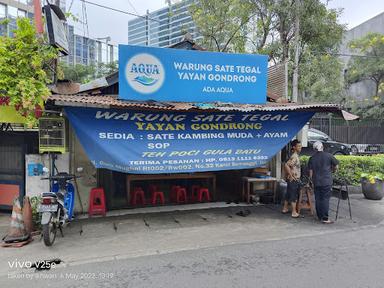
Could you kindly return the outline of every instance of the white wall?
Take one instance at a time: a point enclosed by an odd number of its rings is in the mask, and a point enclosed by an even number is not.
[[[49,192],[49,180],[41,180],[41,176],[28,176],[28,164],[35,163],[41,163],[45,167],[50,168],[49,162],[49,158],[47,154],[28,154],[25,156],[26,170],[26,196],[32,197],[40,195],[43,192]],[[66,154],[61,154],[57,155],[57,160],[54,162],[59,172],[69,172],[69,153],[64,153]]]

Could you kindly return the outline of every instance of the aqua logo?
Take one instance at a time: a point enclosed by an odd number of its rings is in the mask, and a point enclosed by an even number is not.
[[[165,72],[163,66],[158,58],[152,55],[146,53],[142,53],[134,56],[128,61],[125,71],[128,84],[136,91],[140,93],[147,94],[153,93],[159,89],[162,85],[165,77]]]

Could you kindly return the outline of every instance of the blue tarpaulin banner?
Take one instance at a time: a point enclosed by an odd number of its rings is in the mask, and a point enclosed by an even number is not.
[[[264,55],[224,53],[150,47],[126,45],[119,45],[119,98],[133,100],[180,101],[207,102],[219,101],[223,102],[246,103],[264,104],[266,100],[267,76],[267,65],[268,57]]]
[[[65,111],[77,135],[89,158],[96,168],[104,168],[125,173],[144,174],[176,173],[244,169],[254,168],[265,164],[290,141],[315,113],[311,112],[274,111],[270,112],[182,112],[142,111],[115,109],[104,109],[73,107],[67,107]]]

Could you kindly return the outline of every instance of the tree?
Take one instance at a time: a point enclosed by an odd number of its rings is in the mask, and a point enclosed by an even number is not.
[[[91,81],[94,79],[100,78],[112,74],[118,70],[117,61],[106,64],[102,63],[87,65],[78,64],[74,65],[69,65],[65,63],[60,63],[59,65],[62,72],[60,78],[63,79],[70,80],[74,82],[81,83],[86,83]]]
[[[328,9],[323,3],[317,0],[301,0],[298,11],[295,6],[297,0],[281,0],[276,2],[275,11],[275,16],[276,28],[278,35],[277,42],[269,44],[272,48],[270,57],[276,62],[282,62],[289,61],[289,82],[291,83],[294,64],[293,58],[295,46],[294,39],[295,19],[297,12],[300,20],[299,40],[299,87],[301,94],[305,94],[309,101],[336,102],[342,103],[343,99],[343,80],[341,76],[341,71],[342,67],[336,53],[341,42],[343,34],[345,30],[345,26],[338,23],[338,19],[340,11],[332,9]]]
[[[341,104],[345,104],[345,97],[342,73],[342,64],[338,57],[333,56],[329,54],[319,55],[314,54],[307,50],[305,54],[302,54],[301,62],[299,67],[300,73],[299,90],[303,92],[309,99],[310,101],[323,102],[329,102]]]
[[[210,51],[227,52],[245,52],[246,36],[246,27],[250,19],[250,5],[248,1],[236,0],[201,0],[196,3],[192,4],[190,10],[193,19],[201,35],[203,35],[202,45]]]
[[[199,2],[190,11],[199,31],[203,36],[203,40],[201,44],[209,50],[227,52],[243,52],[263,54],[267,54],[271,62],[278,63],[289,62],[289,82],[292,82],[292,73],[294,49],[295,19],[298,14],[300,21],[299,45],[300,49],[299,60],[299,88],[312,100],[330,101],[335,99],[335,95],[341,96],[335,100],[342,103],[342,94],[343,82],[341,76],[341,65],[335,55],[340,44],[346,27],[338,23],[340,11],[328,8],[319,0],[253,0],[231,1],[205,0]],[[300,1],[299,9],[296,9],[296,1]]]
[[[361,38],[350,42],[349,47],[357,56],[352,56],[348,64],[347,74],[345,75],[348,86],[361,81],[371,81],[374,85],[374,93],[361,101],[356,100],[352,100],[352,110],[356,113],[363,115],[364,118],[368,118],[383,119],[384,111],[384,42],[384,35],[376,33],[369,33]]]
[[[379,101],[383,93],[384,79],[384,35],[377,33],[370,33],[359,39],[350,42],[348,46],[362,56],[352,56],[348,64],[348,68],[346,76],[349,84],[351,84],[365,80],[371,80],[375,85],[375,94],[373,96],[374,101]]]
[[[50,96],[50,91],[46,84],[52,83],[49,76],[49,68],[51,61],[57,58],[58,51],[54,48],[45,44],[44,39],[37,37],[35,29],[28,18],[19,18],[17,21],[17,28],[14,32],[14,37],[0,36],[0,91],[2,98],[7,99],[5,104],[14,106],[19,113],[27,118],[27,124],[31,125],[35,124],[37,116],[40,114],[45,100]],[[6,23],[1,24],[6,26]]]

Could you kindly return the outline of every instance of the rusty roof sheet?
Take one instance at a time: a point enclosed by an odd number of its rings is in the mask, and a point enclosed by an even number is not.
[[[50,95],[49,100],[53,101],[55,105],[62,106],[74,106],[100,108],[128,108],[133,109],[156,110],[182,111],[195,110],[220,111],[242,111],[246,112],[253,111],[283,111],[312,110],[318,112],[341,112],[341,106],[336,104],[307,104],[285,103],[275,103],[269,102],[265,105],[245,104],[223,103],[224,102],[204,103],[178,102],[137,101],[129,100],[121,100],[117,99],[117,95],[98,95],[78,94],[76,95]]]

